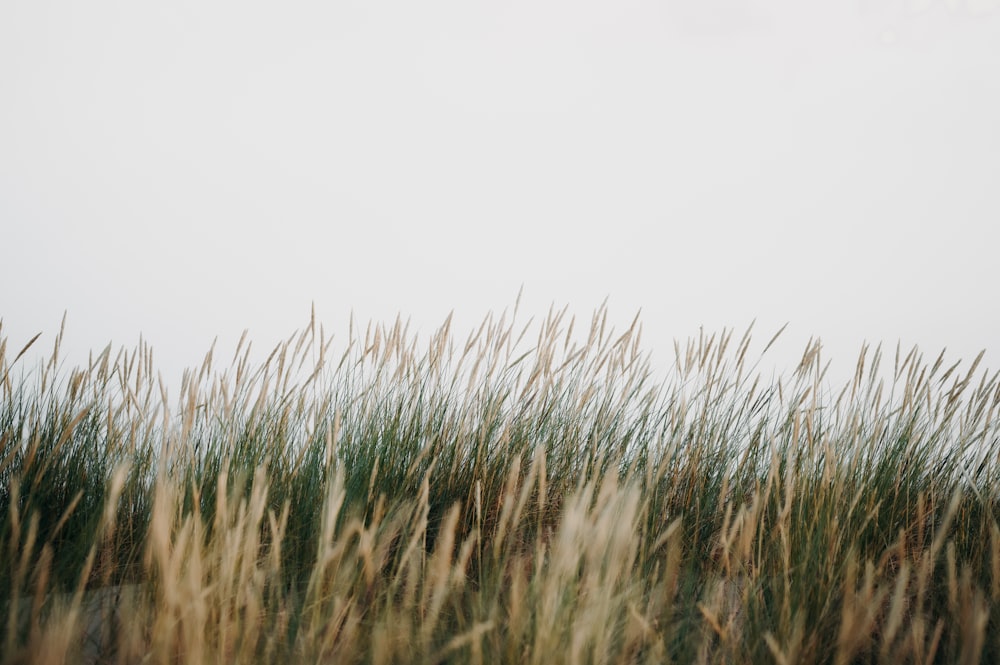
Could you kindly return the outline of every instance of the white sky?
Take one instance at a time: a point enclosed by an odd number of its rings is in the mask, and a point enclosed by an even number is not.
[[[344,333],[345,318],[392,320],[399,311],[428,333],[454,308],[462,335],[488,311],[510,307],[523,283],[525,313],[542,315],[554,301],[586,319],[606,296],[620,328],[642,307],[645,345],[664,366],[673,359],[673,339],[756,321],[759,346],[787,320],[784,357],[796,356],[811,335],[822,336],[835,364],[851,369],[862,340],[887,341],[968,360],[985,347],[989,367],[1000,365],[997,256],[1000,210],[1000,0],[574,0],[140,1],[0,0],[0,317],[14,347],[41,330],[46,351],[68,310],[67,342],[74,362],[109,343],[132,347],[142,332],[168,375],[199,361],[215,336],[228,353],[245,327],[261,349],[308,323],[311,302],[329,331]]]

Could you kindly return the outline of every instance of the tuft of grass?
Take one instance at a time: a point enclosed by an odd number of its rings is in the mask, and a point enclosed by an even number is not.
[[[889,369],[880,348],[862,348],[854,377],[838,391],[829,389],[818,341],[810,342],[793,372],[769,382],[755,372],[749,330],[737,340],[729,330],[676,344],[672,375],[655,382],[637,320],[625,331],[612,331],[602,306],[582,328],[564,309],[521,325],[516,314],[489,317],[466,337],[455,337],[449,320],[423,343],[400,321],[354,329],[338,349],[314,320],[254,367],[245,337],[226,368],[217,366],[215,350],[185,374],[175,401],[159,381],[149,346],[114,353],[110,347],[68,373],[59,365],[60,330],[50,360],[29,371],[18,364],[35,339],[8,360],[8,342],[0,326],[0,506],[0,663],[277,662],[758,663],[994,662],[1000,659],[1000,432],[998,375],[979,370],[982,354],[966,369],[897,348]]]

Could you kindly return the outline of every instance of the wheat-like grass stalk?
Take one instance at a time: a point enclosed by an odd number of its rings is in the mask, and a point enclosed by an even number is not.
[[[1,663],[95,662],[657,662],[989,662],[1000,658],[1000,513],[1000,381],[973,362],[967,370],[940,355],[928,365],[917,350],[895,349],[891,370],[882,371],[882,347],[863,347],[852,378],[840,391],[830,390],[820,341],[811,339],[794,371],[769,382],[755,371],[751,332],[705,334],[676,346],[673,373],[659,381],[641,348],[638,316],[624,332],[611,329],[604,306],[583,326],[564,309],[522,324],[513,308],[456,341],[450,318],[422,344],[403,321],[350,328],[339,350],[314,318],[255,366],[245,334],[227,368],[216,367],[216,348],[183,377],[175,401],[156,375],[151,349],[104,350],[81,368],[60,370],[61,328],[50,358],[32,370],[21,366],[33,344],[9,344],[0,326],[0,544],[9,565],[0,567]]]

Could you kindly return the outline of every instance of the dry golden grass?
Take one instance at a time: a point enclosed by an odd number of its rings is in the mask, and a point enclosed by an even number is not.
[[[242,339],[229,368],[216,370],[213,353],[185,377],[176,403],[156,379],[150,349],[103,353],[65,377],[58,370],[58,342],[50,362],[19,378],[0,329],[0,521],[0,546],[9,565],[0,574],[1,663],[241,663],[246,662],[471,663],[980,663],[1000,660],[1000,560],[998,376],[923,360],[918,352],[896,353],[888,382],[881,381],[881,350],[863,349],[854,378],[837,394],[826,387],[819,343],[810,343],[793,374],[766,385],[749,364],[750,331],[734,345],[730,332],[677,344],[674,377],[658,385],[640,348],[638,322],[621,334],[611,330],[601,309],[582,333],[563,312],[550,312],[527,349],[531,326],[492,317],[460,344],[447,323],[422,347],[401,322],[354,331],[338,354],[315,321],[254,368]]]

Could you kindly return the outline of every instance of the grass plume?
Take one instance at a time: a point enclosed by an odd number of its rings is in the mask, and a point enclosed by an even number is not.
[[[516,315],[490,316],[464,339],[453,334],[450,319],[423,344],[402,321],[350,330],[338,348],[314,320],[253,367],[245,337],[222,369],[213,348],[200,366],[186,372],[174,401],[158,378],[148,345],[114,353],[110,347],[67,374],[58,363],[60,332],[51,359],[30,371],[18,367],[29,345],[8,360],[0,326],[0,544],[8,563],[0,568],[0,663],[301,662],[758,663],[996,662],[1000,660],[999,377],[979,369],[981,355],[966,369],[897,349],[889,369],[880,349],[863,348],[853,378],[837,392],[829,390],[818,341],[809,343],[794,371],[769,383],[753,370],[750,330],[737,340],[730,330],[676,344],[672,375],[658,383],[640,344],[640,325],[614,332],[602,307],[582,330],[564,309],[523,325]]]

